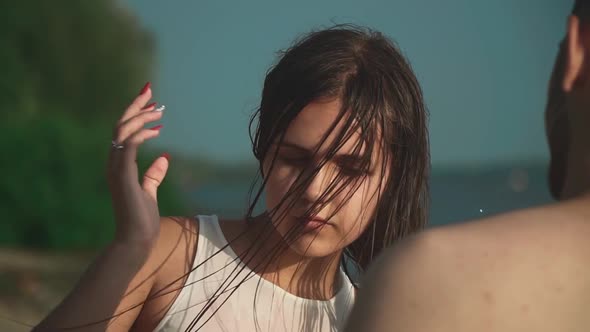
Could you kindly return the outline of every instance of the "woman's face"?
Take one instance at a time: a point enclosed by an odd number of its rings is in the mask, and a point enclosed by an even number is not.
[[[324,257],[342,249],[357,239],[368,226],[386,180],[381,176],[389,172],[381,170],[383,165],[380,144],[374,144],[375,147],[368,173],[364,173],[359,166],[358,153],[352,153],[360,138],[359,133],[354,133],[341,147],[331,159],[326,162],[300,195],[290,195],[273,214],[273,224],[282,237],[286,239],[291,249],[301,255],[312,257]],[[272,212],[283,199],[291,187],[306,178],[317,166],[342,129],[343,117],[323,143],[322,139],[337,119],[341,108],[341,100],[335,100],[313,102],[306,106],[290,124],[285,134],[282,144],[274,144],[264,160],[263,169],[267,181],[265,185],[267,209]],[[339,173],[351,182],[337,194],[331,194],[340,188],[340,183],[328,196],[333,198],[325,202],[318,202],[321,196]],[[322,204],[322,209],[312,216],[305,214],[317,202]],[[276,159],[271,169],[272,160],[276,152]],[[365,146],[359,151],[363,154]],[[304,175],[297,179],[303,171]]]

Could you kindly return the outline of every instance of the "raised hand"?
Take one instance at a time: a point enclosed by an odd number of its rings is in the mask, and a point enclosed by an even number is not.
[[[169,164],[169,156],[165,154],[157,158],[151,165],[140,180],[138,166],[136,161],[139,146],[147,140],[158,137],[162,126],[157,126],[146,129],[145,125],[158,120],[162,118],[164,106],[156,107],[156,103],[148,103],[152,95],[149,81],[143,88],[140,93],[125,111],[114,128],[112,145],[109,158],[107,176],[116,222],[116,234],[115,241],[126,245],[139,246],[146,249],[152,247],[158,237],[160,218],[157,202],[157,189],[165,177]]]

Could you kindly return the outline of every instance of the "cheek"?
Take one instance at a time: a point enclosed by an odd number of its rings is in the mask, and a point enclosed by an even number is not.
[[[269,173],[270,167],[265,168],[266,180],[265,189],[266,195],[267,207],[271,209],[278,205],[282,199],[287,193],[289,189],[295,180],[297,175],[292,168],[284,166],[277,162]]]
[[[369,226],[378,201],[378,182],[374,178],[370,178],[365,181],[351,197],[347,203],[339,213],[343,216],[341,227],[343,234],[342,234],[347,240],[347,242],[351,242],[358,238],[367,228]]]

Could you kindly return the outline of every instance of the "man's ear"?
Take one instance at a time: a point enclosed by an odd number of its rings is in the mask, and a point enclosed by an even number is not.
[[[563,90],[568,93],[572,91],[577,85],[587,79],[587,63],[590,59],[588,40],[588,31],[582,31],[583,28],[578,17],[573,15],[568,18],[567,29],[565,64],[562,86]]]

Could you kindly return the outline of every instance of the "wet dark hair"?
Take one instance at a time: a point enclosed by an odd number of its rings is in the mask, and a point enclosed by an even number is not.
[[[340,98],[343,104],[339,118],[344,124],[344,129],[323,158],[323,163],[333,156],[346,139],[354,132],[359,132],[362,138],[356,149],[365,169],[371,167],[371,156],[379,141],[383,143],[380,147],[383,161],[382,178],[388,178],[387,182],[382,184],[383,194],[379,197],[376,211],[372,213],[373,221],[367,230],[347,248],[346,255],[364,269],[385,248],[396,240],[420,229],[426,224],[428,205],[429,150],[426,112],[421,89],[409,64],[392,41],[379,32],[353,25],[341,25],[310,33],[284,52],[280,60],[267,74],[260,107],[252,119],[252,123],[258,122],[253,138],[253,152],[259,162],[262,178],[262,165],[266,158],[276,159],[276,155],[270,156],[272,143],[280,143],[290,123],[307,104],[320,99]],[[344,190],[349,184],[358,185],[359,179],[340,174],[320,201],[325,201]],[[301,193],[321,167],[322,163],[313,169],[303,172],[300,186],[293,188],[290,194],[295,196]],[[250,216],[260,194],[260,190],[249,211]],[[322,208],[319,203],[311,209],[316,211]],[[365,153],[360,153],[361,145],[365,145]]]
[[[564,75],[566,60],[566,48],[563,40],[560,45],[550,78],[548,88],[545,116],[546,133],[553,136],[555,127],[560,127],[567,132],[569,131],[568,115],[565,110],[566,98],[566,94],[562,87],[562,82]],[[560,199],[567,170],[567,164],[569,149],[569,135],[561,135],[558,140],[556,137],[548,137],[548,142],[550,154],[550,160],[547,177],[548,184],[550,193],[554,199]]]
[[[590,18],[590,1],[588,0],[576,0],[574,4],[574,7],[571,14],[575,15],[584,20],[586,20]]]

